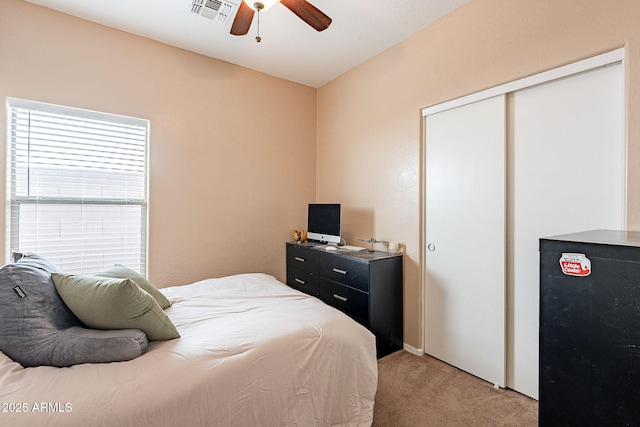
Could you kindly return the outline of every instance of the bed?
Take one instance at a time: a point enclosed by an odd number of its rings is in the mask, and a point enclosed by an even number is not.
[[[161,289],[171,304],[165,311],[180,334],[180,338],[161,341],[149,341],[147,351],[132,360],[108,363],[86,363],[65,367],[40,366],[25,368],[0,352],[0,425],[13,426],[316,426],[371,426],[377,381],[375,338],[370,332],[342,313],[309,296],[292,289],[270,276],[263,274],[241,274]]]

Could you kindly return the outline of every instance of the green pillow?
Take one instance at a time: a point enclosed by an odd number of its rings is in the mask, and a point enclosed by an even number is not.
[[[132,280],[141,288],[150,294],[158,303],[163,309],[168,308],[171,304],[169,300],[152,284],[143,276],[137,272],[123,265],[117,264],[116,265],[96,275],[96,276],[112,278],[128,278]]]
[[[51,277],[60,296],[72,312],[87,326],[96,329],[140,329],[146,334],[149,341],[173,339],[180,336],[175,327],[153,297],[147,292],[142,289],[131,279],[120,279],[91,276],[80,276],[68,274],[52,273]]]

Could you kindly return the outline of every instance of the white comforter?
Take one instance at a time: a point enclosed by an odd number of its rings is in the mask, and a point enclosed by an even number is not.
[[[260,426],[363,426],[371,424],[377,380],[377,369],[374,335],[343,314],[311,297],[293,290],[270,276],[261,274],[244,274],[163,289],[164,294],[174,303],[166,311],[182,336],[178,339],[151,343],[146,353],[131,361],[103,364],[85,364],[64,368],[46,367],[24,368],[0,352],[0,426],[7,426]]]

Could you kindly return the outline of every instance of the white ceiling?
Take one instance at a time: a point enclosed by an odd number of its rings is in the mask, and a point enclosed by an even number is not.
[[[279,2],[260,15],[260,44],[255,41],[257,20],[255,16],[248,34],[244,36],[234,36],[229,34],[234,15],[225,25],[190,12],[193,0],[28,0],[27,1],[88,20],[242,66],[268,74],[316,88],[321,86],[429,25],[470,0],[307,0],[333,19],[331,26],[323,32],[316,32]]]

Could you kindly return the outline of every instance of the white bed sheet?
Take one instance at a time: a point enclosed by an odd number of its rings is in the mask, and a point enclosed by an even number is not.
[[[312,297],[301,293],[264,274],[243,274],[161,289],[174,304],[166,310],[182,337],[178,339],[151,343],[146,353],[132,361],[102,364],[83,364],[66,368],[46,367],[24,368],[0,352],[0,426],[314,426],[367,426],[371,424],[377,381],[375,338],[369,331],[343,314]]]

